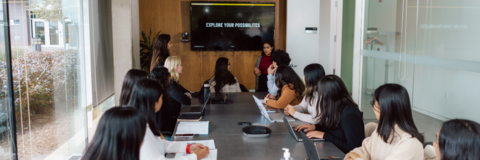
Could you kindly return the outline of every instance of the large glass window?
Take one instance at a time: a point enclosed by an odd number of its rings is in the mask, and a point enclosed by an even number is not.
[[[366,122],[376,121],[375,117],[369,103],[372,99],[373,90],[385,83],[395,83],[403,85],[408,91],[413,109],[414,120],[421,133],[425,133],[426,141],[434,141],[436,133],[442,123],[450,119],[462,118],[480,122],[480,109],[478,105],[480,101],[480,56],[478,52],[480,48],[480,22],[477,17],[480,13],[480,1],[476,0],[403,0],[389,1],[365,0],[364,33],[364,44],[361,51],[363,64],[362,68],[361,101],[362,108]]]
[[[17,19],[23,22],[16,25],[10,26],[12,46],[15,97],[18,158],[26,160],[35,159],[68,159],[69,157],[81,155],[87,143],[87,108],[85,79],[86,78],[83,37],[83,0],[60,0],[40,1],[34,0],[32,1],[21,1],[21,3],[8,3],[10,19]],[[68,24],[68,42],[64,41],[63,31]],[[41,40],[39,45],[33,40],[37,38]],[[18,36],[20,40],[13,38]]]

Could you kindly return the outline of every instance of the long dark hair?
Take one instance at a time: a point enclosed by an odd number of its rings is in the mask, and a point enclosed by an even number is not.
[[[295,91],[297,98],[301,99],[303,93],[305,89],[305,86],[300,78],[291,67],[285,66],[279,66],[276,71],[275,80],[275,82],[276,86],[280,89],[277,91],[277,95],[276,97],[277,99],[281,97],[282,88],[286,85],[287,85],[287,87]],[[292,85],[294,86],[290,86],[290,84]]]
[[[478,160],[480,156],[480,124],[469,120],[459,119],[455,119],[446,122],[443,124],[439,134],[438,140],[438,144],[440,149],[441,155],[441,160]]]
[[[291,58],[290,58],[288,53],[283,50],[274,50],[276,51],[271,51],[273,52],[272,55],[271,61],[277,63],[278,66],[288,66],[290,64],[291,60]]]
[[[317,115],[315,118],[319,117],[319,124],[327,130],[332,130],[337,128],[340,121],[342,113],[346,105],[352,104],[357,105],[353,100],[350,95],[344,83],[341,78],[335,75],[326,75],[319,80],[317,85],[318,87],[317,89],[319,97],[317,101],[317,108],[316,106]]]
[[[135,83],[142,79],[146,79],[147,78],[147,74],[145,71],[138,69],[130,69],[125,76],[124,79],[122,86],[122,88],[120,98],[120,105],[128,105],[129,103],[131,92]]]
[[[155,106],[156,103],[164,92],[163,89],[160,84],[153,80],[148,79],[144,79],[137,82],[134,87],[132,93],[129,106],[135,107],[141,111],[145,112],[147,116],[149,126],[152,131],[155,135],[160,136],[160,130],[157,125],[156,121]]]
[[[273,53],[275,50],[274,49],[275,45],[273,40],[267,40],[262,43],[262,48],[263,48],[264,43],[265,44],[269,44],[272,48],[272,50],[271,53],[272,51],[271,55],[273,55]],[[262,49],[262,53],[261,54],[263,57],[265,54],[264,50]]]
[[[106,111],[103,115],[100,120],[94,136],[91,142],[83,155],[82,160],[103,160],[107,159],[124,160],[139,160],[140,152],[140,148],[146,132],[146,128],[147,120],[142,112],[132,107],[125,106],[127,107],[114,107]]]
[[[214,80],[216,84],[215,85],[215,92],[220,92],[221,89],[226,85],[231,85],[237,83],[237,81],[235,78],[228,69],[229,61],[227,58],[221,57],[217,59],[215,67]]]
[[[167,68],[166,67],[158,66],[157,66],[150,72],[150,76],[149,78],[156,81],[162,86],[163,90],[163,103],[167,105],[169,104],[169,100],[170,96],[169,93],[169,89],[171,81],[170,77],[171,75]]]
[[[305,91],[303,95],[305,96],[305,100],[311,105],[314,103],[313,100],[313,98],[314,92],[318,90],[318,83],[323,76],[325,76],[325,72],[323,66],[317,63],[313,63],[308,65],[304,68],[305,83],[306,87]]]
[[[380,117],[378,126],[377,131],[379,135],[385,143],[392,143],[387,141],[395,132],[394,126],[397,125],[401,129],[416,138],[422,143],[424,142],[424,138],[422,134],[420,134],[417,128],[414,123],[412,116],[412,111],[409,98],[409,95],[407,91],[403,86],[396,84],[384,84],[375,90],[374,94],[374,98],[375,98],[373,102],[377,101],[380,107]]]
[[[167,57],[171,55],[170,54],[168,48],[168,41],[169,43],[171,39],[170,35],[166,34],[160,34],[156,39],[156,41],[153,50],[151,62],[150,66],[150,70],[151,70],[158,65],[161,64],[163,65]]]

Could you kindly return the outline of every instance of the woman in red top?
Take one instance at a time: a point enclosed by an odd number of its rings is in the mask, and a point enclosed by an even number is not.
[[[272,54],[274,50],[274,41],[272,40],[267,40],[263,42],[263,48],[262,55],[258,57],[254,68],[254,72],[256,76],[256,89],[255,87],[256,92],[268,92],[267,83],[268,67],[272,64],[271,59]]]

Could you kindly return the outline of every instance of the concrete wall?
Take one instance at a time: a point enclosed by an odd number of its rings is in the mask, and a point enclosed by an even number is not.
[[[133,56],[133,49],[132,20],[132,7],[131,0],[111,0],[112,18],[112,35],[113,43],[114,75],[116,102],[118,106],[120,96],[123,79],[125,75],[128,71],[134,67]]]

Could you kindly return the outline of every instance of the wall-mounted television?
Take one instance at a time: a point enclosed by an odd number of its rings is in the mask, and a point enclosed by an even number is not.
[[[275,20],[275,3],[241,2],[191,2],[191,50],[231,50],[235,51],[248,50],[262,50],[263,47],[262,42],[266,40],[274,40]]]

